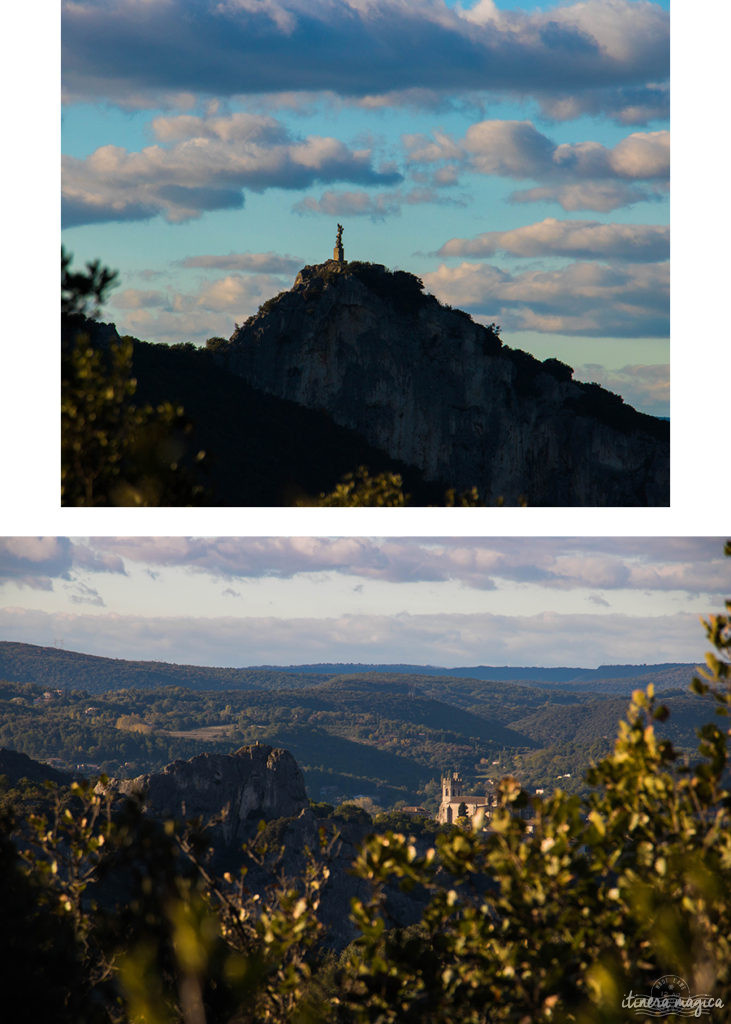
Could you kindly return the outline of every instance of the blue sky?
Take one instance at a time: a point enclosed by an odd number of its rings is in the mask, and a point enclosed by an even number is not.
[[[633,0],[586,0],[582,3],[416,0],[71,0],[62,4],[64,242],[79,263],[96,257],[121,272],[106,314],[124,332],[167,343],[228,334],[269,296],[290,285],[299,266],[329,258],[338,221],[344,224],[345,255],[414,271],[439,298],[502,325],[505,343],[571,363],[580,379],[598,380],[646,412],[668,414],[668,4]]]
[[[181,537],[0,538],[0,638],[115,657],[233,666],[329,661],[402,662],[458,666],[479,664],[596,666],[609,663],[702,662],[707,645],[698,617],[723,610],[731,569],[720,538],[645,538]]]

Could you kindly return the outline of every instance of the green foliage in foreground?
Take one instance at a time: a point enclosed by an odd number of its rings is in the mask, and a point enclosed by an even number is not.
[[[90,506],[97,505],[136,506],[185,505],[200,503],[204,491],[183,464],[187,448],[186,435],[190,429],[182,409],[169,402],[160,403],[156,408],[132,404],[137,384],[131,375],[132,341],[126,338],[111,341],[105,353],[92,345],[81,326],[62,358],[62,503],[66,505]],[[200,451],[196,458],[201,461],[205,454]]]
[[[201,504],[203,488],[190,468],[206,456],[201,450],[185,465],[190,429],[182,407],[166,400],[155,407],[134,403],[137,382],[132,375],[133,339],[112,337],[106,345],[93,344],[91,333],[96,326],[86,315],[96,316],[118,275],[96,262],[87,264],[87,272],[71,271],[71,256],[62,249],[61,310],[62,314],[61,477],[61,504],[77,506],[148,506]]]
[[[346,474],[331,492],[321,494],[316,500],[308,499],[301,499],[296,503],[300,506],[341,507],[404,507],[412,504],[411,496],[405,492],[401,473],[383,472],[374,475],[364,466],[359,466],[357,470]],[[458,493],[453,487],[446,490],[442,504],[446,507],[482,507],[485,503],[480,500],[477,488],[473,488]],[[522,497],[517,504],[523,507],[527,506],[527,501]],[[499,498],[496,504],[501,507],[504,503],[503,499]]]
[[[31,999],[37,1019],[113,1022],[317,1022],[385,1024],[491,1024],[495,1022],[561,1022],[613,1024],[636,1018],[626,1004],[630,994],[648,996],[655,981],[671,973],[685,980],[691,996],[708,996],[713,1019],[723,1019],[721,1005],[731,1006],[731,804],[727,721],[731,702],[731,601],[726,615],[709,618],[706,628],[715,650],[694,686],[726,721],[703,726],[696,758],[680,763],[671,742],[657,738],[654,725],[668,713],[655,699],[652,686],[636,691],[612,752],[590,770],[591,793],[584,798],[557,791],[548,799],[530,798],[510,776],[500,783],[500,803],[487,834],[478,827],[439,833],[428,850],[403,832],[372,835],[359,853],[354,870],[373,885],[371,899],[353,901],[352,912],[363,934],[337,961],[317,947],[321,931],[316,915],[321,888],[327,881],[327,850],[302,878],[280,883],[264,896],[250,893],[243,878],[215,877],[206,866],[198,837],[148,821],[131,807],[115,818],[104,797],[77,783],[50,816],[39,815],[6,830],[0,841],[4,914],[1,955],[7,967],[4,999],[18,1006]],[[392,879],[425,888],[431,898],[420,924],[404,931],[388,929],[383,888]],[[35,948],[40,949],[36,971],[16,952]]]

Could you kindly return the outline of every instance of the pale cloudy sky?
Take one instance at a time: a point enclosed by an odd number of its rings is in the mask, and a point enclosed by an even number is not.
[[[668,414],[669,248],[669,0],[132,0],[63,0],[63,240],[78,261],[97,258],[121,272],[107,314],[122,330],[150,340],[201,342],[210,335],[228,335],[266,298],[291,285],[298,267],[330,257],[338,219],[345,225],[345,255],[414,271],[438,297],[502,328],[506,343],[571,363],[579,379],[599,381],[647,412]]]
[[[731,561],[723,558],[723,540],[712,538],[567,539],[527,538],[230,538],[139,537],[133,538],[7,538],[0,540],[0,638],[118,657],[233,666],[329,661],[404,662],[458,666],[480,664],[596,666],[600,664],[702,660],[707,645],[698,616],[720,610],[731,589]]]

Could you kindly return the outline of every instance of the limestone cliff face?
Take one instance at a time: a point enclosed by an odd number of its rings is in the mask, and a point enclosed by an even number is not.
[[[156,817],[184,821],[200,817],[203,822],[218,819],[210,836],[215,846],[238,847],[255,829],[259,820],[294,816],[309,805],[302,774],[292,755],[286,750],[263,745],[250,745],[230,755],[205,753],[186,761],[175,761],[160,772],[148,774],[119,784],[116,788],[123,794],[141,796],[146,813]]]
[[[571,369],[553,359],[540,362],[527,354],[507,348],[489,328],[423,294],[417,278],[376,265],[329,262],[301,270],[292,289],[270,301],[234,333],[219,360],[260,390],[327,413],[339,424],[354,429],[393,457],[420,467],[428,480],[445,480],[460,490],[476,486],[483,501],[516,504],[524,495],[530,505],[664,505],[669,503],[669,425],[635,411],[609,392],[571,380]]]
[[[161,820],[187,821],[196,818],[209,825],[207,836],[211,847],[213,872],[229,870],[236,874],[241,866],[246,865],[248,890],[263,895],[282,876],[295,882],[306,871],[310,855],[328,866],[329,874],[322,886],[319,915],[326,928],[324,944],[340,951],[358,932],[348,914],[353,895],[365,900],[371,894],[368,884],[352,875],[351,867],[361,845],[373,827],[365,823],[316,818],[309,806],[302,773],[289,751],[265,745],[250,745],[229,755],[204,753],[186,761],[175,761],[159,772],[97,786],[97,791],[138,797],[146,814]],[[403,893],[396,883],[386,887],[387,909],[392,921],[402,928],[419,920],[424,908],[423,892]],[[264,818],[268,823],[261,837],[264,845],[256,840],[259,822]],[[254,857],[250,847],[241,848],[246,843],[253,844]]]

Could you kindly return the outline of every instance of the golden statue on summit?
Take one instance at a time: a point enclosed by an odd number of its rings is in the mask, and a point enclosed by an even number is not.
[[[333,259],[338,262],[345,262],[344,257],[344,250],[342,242],[343,226],[338,223],[337,230],[336,244],[333,253]]]

